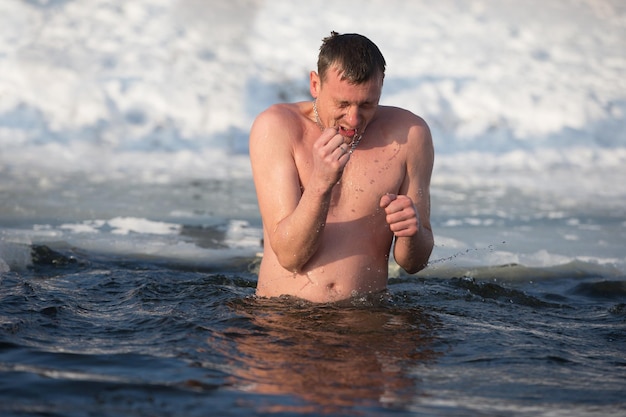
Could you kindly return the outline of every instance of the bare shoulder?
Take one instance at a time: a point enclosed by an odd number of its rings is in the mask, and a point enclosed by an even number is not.
[[[295,103],[278,103],[272,105],[269,107],[259,115],[259,118],[271,117],[288,118],[297,118],[298,114],[298,105]]]
[[[279,135],[282,132],[291,132],[298,133],[302,128],[302,117],[297,104],[285,103],[274,104],[258,115],[254,122],[251,132],[251,141],[259,136],[264,137],[268,136],[272,132],[271,136]]]
[[[399,124],[406,128],[409,127],[415,127],[428,128],[428,127],[424,119],[410,111],[399,107],[387,106],[381,106],[378,107],[378,117],[388,121],[393,121],[394,126]]]
[[[413,147],[420,147],[432,148],[432,139],[429,127],[424,119],[410,111],[402,108],[390,106],[379,106],[378,113],[378,118],[384,130],[391,133],[397,139],[408,143]]]
[[[257,116],[251,129],[249,139],[249,153],[257,190],[262,190],[269,185],[284,182],[286,178],[296,178],[294,159],[297,147],[303,131],[303,119],[300,104],[274,104]]]

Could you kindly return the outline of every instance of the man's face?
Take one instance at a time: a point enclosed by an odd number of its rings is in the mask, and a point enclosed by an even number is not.
[[[352,140],[356,134],[362,134],[369,123],[374,117],[382,91],[383,80],[381,76],[374,77],[365,83],[353,84],[341,77],[341,73],[336,67],[332,67],[327,73],[323,81],[317,78],[318,82],[314,87],[317,94],[317,106],[322,124],[326,127],[331,127],[335,126],[339,128],[339,134]]]

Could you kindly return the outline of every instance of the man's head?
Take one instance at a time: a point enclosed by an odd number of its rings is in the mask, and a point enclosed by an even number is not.
[[[359,84],[368,81],[374,77],[379,76],[384,78],[386,63],[384,58],[378,47],[374,43],[364,36],[357,34],[339,34],[333,31],[330,36],[323,39],[318,58],[318,73],[323,83],[329,69],[335,67],[340,70],[342,74],[342,78],[354,84]]]
[[[362,134],[375,116],[381,94],[386,63],[377,46],[364,36],[355,34],[346,34],[342,35],[332,32],[331,37],[325,38],[320,50],[318,65],[318,72],[311,71],[310,78],[310,92],[315,101],[315,118],[318,125],[325,127],[336,127],[340,135],[346,137],[351,142],[358,134]]]

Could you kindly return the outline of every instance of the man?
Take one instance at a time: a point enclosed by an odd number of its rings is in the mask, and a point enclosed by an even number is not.
[[[258,278],[257,295],[261,297],[293,296],[315,302],[333,302],[386,290],[389,255],[392,243],[395,261],[409,273],[415,273],[426,266],[433,247],[433,236],[430,223],[430,199],[429,190],[434,154],[431,136],[427,125],[421,118],[403,109],[378,105],[382,90],[386,63],[377,46],[363,35],[333,33],[323,40],[318,59],[318,71],[310,73],[310,91],[314,101],[273,105],[257,117],[250,134],[250,156],[264,230],[264,251]]]

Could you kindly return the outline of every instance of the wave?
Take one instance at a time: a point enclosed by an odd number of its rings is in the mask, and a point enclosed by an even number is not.
[[[233,248],[224,236],[224,231],[201,228],[192,228],[182,232],[197,237],[195,243],[172,243],[169,250],[155,251],[142,246],[146,243],[119,244],[112,241],[98,246],[97,251],[71,246],[66,242],[56,242],[29,244],[0,241],[0,272],[35,270],[41,272],[55,272],[77,270],[108,264],[129,267],[133,265],[153,266],[157,268],[234,273],[241,272],[256,274],[261,255],[258,243]],[[562,263],[543,266],[529,266],[521,264],[483,265],[477,264],[464,266],[435,264],[414,275],[405,274],[393,260],[389,262],[390,280],[439,279],[463,279],[462,283],[472,282],[525,284],[549,281],[585,281],[572,290],[572,294],[580,294],[592,297],[623,297],[626,293],[626,273],[616,265],[599,263],[593,260],[574,259]],[[176,253],[170,248],[185,246]],[[116,245],[116,251],[109,250]],[[157,247],[162,244],[153,242]],[[120,246],[127,249],[120,251]]]
[[[5,16],[22,16],[18,19],[4,19],[0,43],[6,53],[0,55],[3,72],[0,88],[4,93],[0,114],[1,173],[18,179],[32,170],[35,177],[48,173],[85,173],[92,177],[144,178],[147,182],[192,176],[222,178],[226,175],[251,175],[248,167],[235,157],[247,153],[247,132],[256,114],[277,101],[310,99],[306,82],[322,35],[307,23],[290,18],[304,12],[300,3],[234,1],[216,8],[205,8],[192,1],[181,2],[141,0],[133,2],[133,13],[109,0],[99,0],[87,6],[65,1],[8,3]],[[390,63],[382,103],[405,107],[425,117],[431,124],[443,173],[452,165],[465,174],[484,164],[495,169],[520,166],[542,172],[556,164],[592,170],[607,163],[623,172],[625,96],[619,87],[626,62],[619,39],[623,38],[623,6],[610,4],[611,13],[600,13],[592,5],[574,7],[567,2],[551,5],[540,17],[527,14],[527,6],[494,3],[484,10],[448,1],[429,7],[394,0],[394,14],[381,13],[380,4],[359,5],[362,20],[375,19],[369,34],[381,47]],[[323,12],[323,4],[310,12],[316,15],[317,26],[337,27],[334,12]],[[267,36],[278,27],[290,34],[288,43]],[[416,32],[410,17],[420,12],[422,29]],[[604,37],[590,36],[594,29],[616,34]],[[118,22],[115,39],[110,38],[111,21]],[[581,20],[589,30],[578,31]],[[442,18],[455,23],[440,25]],[[545,32],[546,26],[559,29]],[[423,45],[418,54],[414,45]]]

